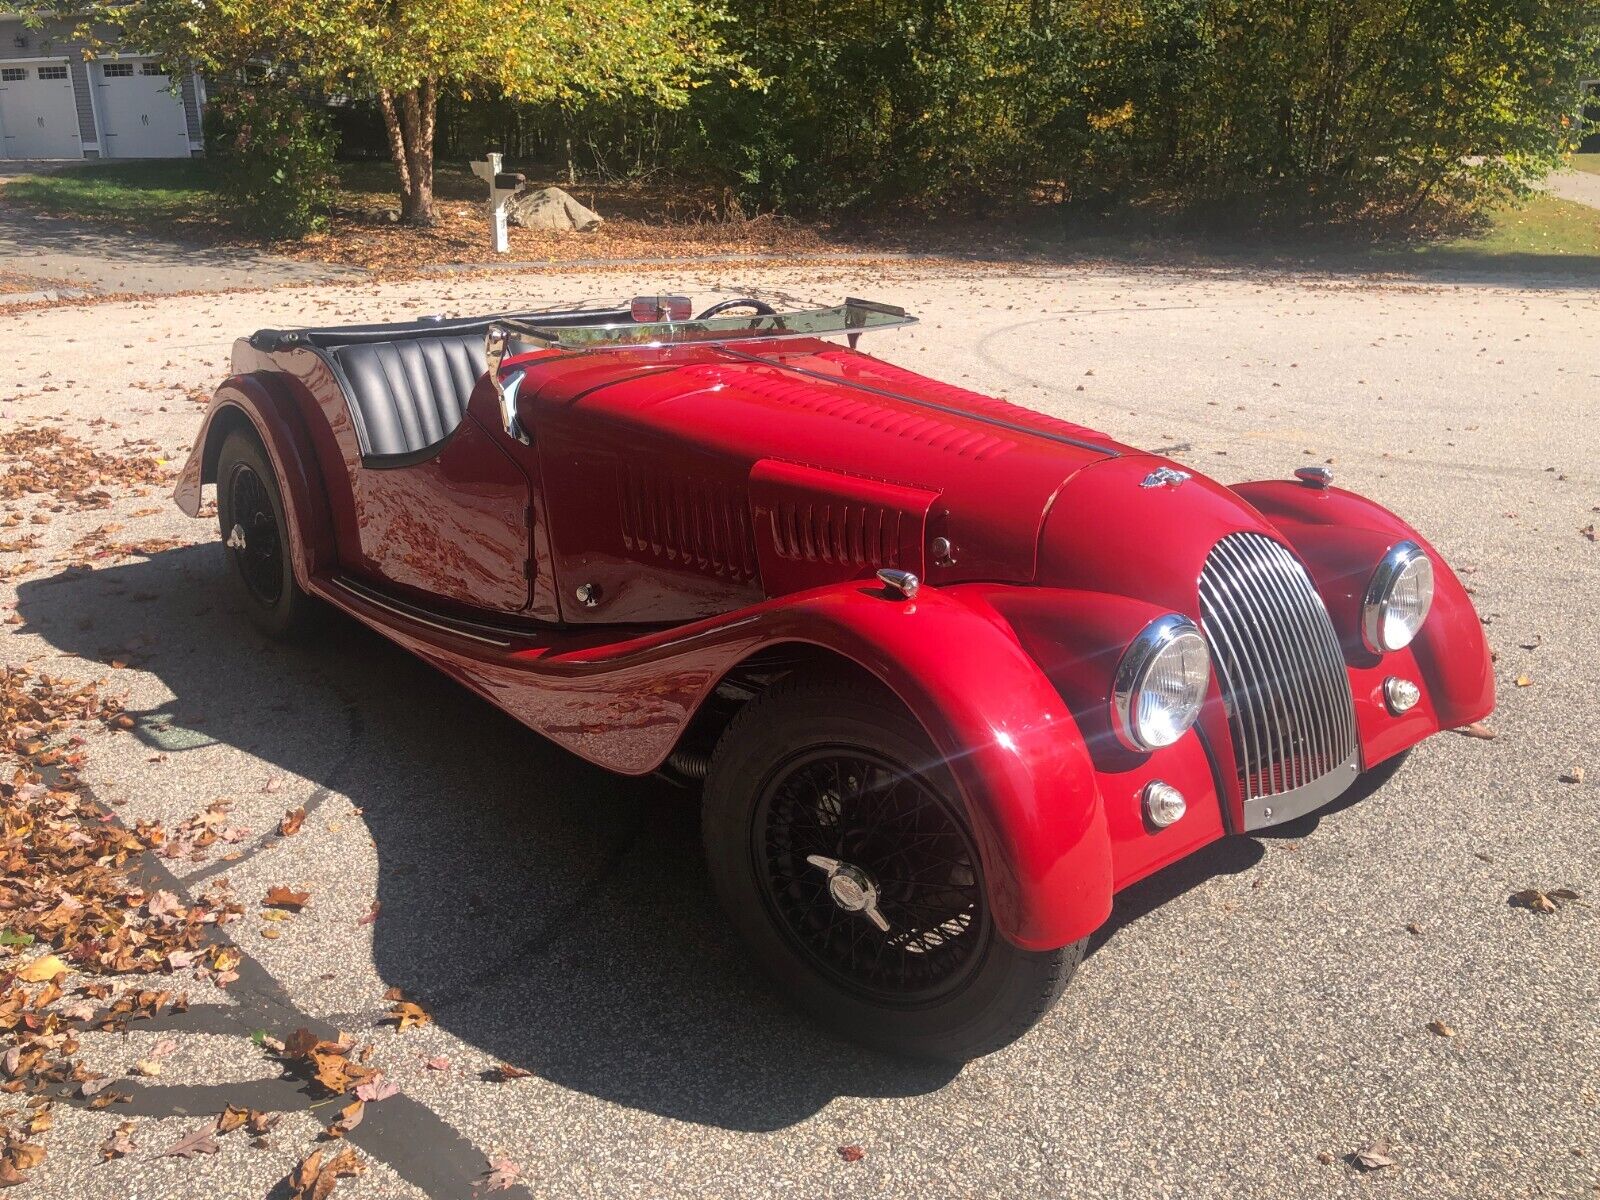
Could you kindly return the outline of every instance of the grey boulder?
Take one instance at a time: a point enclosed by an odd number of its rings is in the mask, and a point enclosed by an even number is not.
[[[530,188],[525,185],[507,204],[508,221],[512,224],[528,228],[588,232],[598,228],[604,219],[578,202],[568,192],[556,187]]]

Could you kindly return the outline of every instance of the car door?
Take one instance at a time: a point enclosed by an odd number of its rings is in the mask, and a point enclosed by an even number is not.
[[[404,465],[360,468],[355,483],[360,542],[369,570],[394,584],[463,605],[499,612],[522,612],[530,601],[530,488],[528,478],[479,423],[468,414],[433,458]]]
[[[530,601],[531,487],[527,472],[508,452],[502,431],[473,413],[482,403],[494,408],[493,388],[483,378],[481,336],[445,335],[358,342],[333,349],[327,360],[339,376],[339,406],[347,410],[359,452],[351,458],[350,481],[362,575],[419,594],[414,600],[436,599],[495,612],[522,612]]]

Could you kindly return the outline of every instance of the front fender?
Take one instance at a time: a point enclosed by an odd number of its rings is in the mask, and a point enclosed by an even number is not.
[[[1457,727],[1482,719],[1493,710],[1495,698],[1492,658],[1479,616],[1465,588],[1443,557],[1411,526],[1373,501],[1341,489],[1312,487],[1274,479],[1237,485],[1234,490],[1279,530],[1303,560],[1327,606],[1353,672],[1377,673],[1392,661],[1414,663],[1438,728]],[[1365,648],[1360,635],[1360,611],[1373,570],[1390,547],[1409,538],[1427,551],[1435,570],[1435,595],[1431,612],[1410,648],[1384,657]]]
[[[813,589],[699,623],[633,640],[554,653],[528,652],[486,692],[533,726],[594,760],[643,771],[661,762],[701,701],[731,667],[766,647],[797,643],[823,647],[862,666],[891,689],[922,725],[962,792],[976,836],[998,926],[1009,939],[1026,948],[1046,949],[1068,944],[1095,930],[1110,913],[1113,884],[1112,852],[1092,761],[1067,704],[1003,619],[989,605],[927,587],[913,600],[889,599],[882,589],[856,581]],[[451,671],[474,685],[485,680],[481,664],[471,672]],[[624,703],[631,737],[617,726]]]
[[[335,559],[328,505],[317,464],[295,403],[281,396],[268,377],[256,373],[232,376],[218,388],[206,410],[191,454],[181,472],[173,496],[178,508],[191,518],[200,515],[202,485],[216,480],[217,459],[224,439],[234,429],[249,426],[259,437],[272,464],[292,532],[291,559],[298,584],[309,591],[313,574],[331,569]]]

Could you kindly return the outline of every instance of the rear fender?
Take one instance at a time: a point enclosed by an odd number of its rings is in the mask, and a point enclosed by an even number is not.
[[[1411,526],[1374,502],[1344,490],[1274,480],[1240,484],[1233,489],[1275,526],[1304,562],[1328,608],[1351,668],[1360,674],[1414,661],[1439,728],[1450,728],[1480,720],[1493,710],[1495,697],[1491,654],[1478,614],[1463,584],[1442,556]],[[1366,648],[1361,637],[1361,608],[1372,573],[1386,551],[1401,540],[1413,540],[1427,552],[1435,570],[1435,594],[1431,612],[1410,648],[1385,657]]]
[[[259,436],[274,469],[292,535],[291,557],[297,583],[308,590],[312,576],[330,570],[335,560],[328,506],[316,460],[296,406],[280,394],[266,375],[254,373],[232,376],[219,387],[207,409],[190,456],[182,470],[173,497],[180,510],[192,517],[200,515],[203,484],[216,482],[218,459],[223,441],[235,429],[248,426]]]

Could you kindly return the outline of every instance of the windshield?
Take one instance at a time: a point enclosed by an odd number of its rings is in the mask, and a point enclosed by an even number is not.
[[[535,316],[494,322],[508,333],[552,347],[573,350],[604,350],[769,338],[819,337],[856,334],[912,324],[917,320],[896,306],[852,299],[835,306],[766,314],[718,315],[704,319],[668,320],[598,324],[541,325]]]

